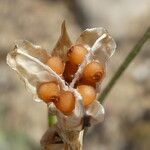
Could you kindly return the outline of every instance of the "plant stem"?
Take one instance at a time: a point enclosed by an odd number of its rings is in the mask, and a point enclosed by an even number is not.
[[[56,116],[48,113],[48,122],[49,126],[50,126],[54,125],[57,121]]]
[[[123,73],[127,67],[128,67],[131,62],[140,51],[142,48],[142,47],[146,41],[150,38],[150,27],[149,27],[143,36],[133,48],[126,58],[116,72],[110,81],[107,85],[105,89],[102,92],[102,93],[98,99],[100,102],[104,102],[105,99],[115,84],[116,82]]]

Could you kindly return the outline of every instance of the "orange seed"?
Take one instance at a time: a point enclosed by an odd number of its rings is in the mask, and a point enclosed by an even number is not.
[[[81,64],[84,59],[85,56],[88,52],[88,50],[84,47],[81,45],[75,45],[73,46],[69,49],[69,50],[67,54],[68,56],[69,61],[73,64],[77,65]]]
[[[65,67],[64,74],[63,75],[65,79],[65,82],[66,80],[69,84],[71,82],[74,76],[74,75],[76,72],[78,68],[78,66],[69,62],[70,61],[67,61]]]
[[[96,98],[96,91],[92,86],[86,85],[81,85],[77,87],[78,92],[80,93],[83,99],[83,105],[86,106],[90,105]]]
[[[65,66],[65,64],[61,58],[56,56],[52,56],[54,57],[49,58],[47,62],[46,63],[50,68],[58,74],[60,75],[63,74]]]
[[[68,114],[69,114],[74,110],[75,106],[75,96],[69,91],[63,91],[60,95],[59,100],[54,101],[55,106],[63,113],[67,115]]]
[[[100,79],[101,81],[104,75],[104,69],[103,65],[98,62],[94,61],[92,62],[91,62],[85,66],[84,70],[83,71],[83,76],[81,76],[85,79],[84,80],[90,83],[95,83],[100,81]]]
[[[39,98],[43,100],[43,101],[47,103],[50,102],[54,101],[54,100],[58,99],[60,91],[60,88],[58,84],[54,82],[48,82],[40,84],[37,88],[37,93]]]

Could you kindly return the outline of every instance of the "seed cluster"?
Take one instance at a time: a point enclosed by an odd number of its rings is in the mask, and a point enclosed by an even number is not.
[[[88,107],[96,98],[96,83],[100,82],[103,79],[104,75],[104,66],[100,63],[97,61],[93,60],[85,66],[81,75],[79,79],[75,85],[75,87],[82,97],[84,107]],[[81,45],[74,45],[68,50],[67,55],[68,60],[65,62],[58,56],[53,56],[48,59],[46,63],[53,71],[63,78],[64,78],[64,80],[70,84],[74,77],[74,76],[85,57],[88,53],[87,49]],[[58,82],[54,81],[50,81],[52,82],[40,83],[37,87],[37,91],[38,97],[44,101],[46,103],[53,102],[57,108],[58,109],[63,113],[66,115],[71,114],[75,107],[75,97],[73,93],[69,91],[64,91],[61,87]]]

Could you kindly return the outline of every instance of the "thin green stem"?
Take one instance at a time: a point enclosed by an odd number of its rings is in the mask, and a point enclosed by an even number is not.
[[[54,125],[57,121],[56,116],[51,114],[48,114],[48,125],[50,126]]]
[[[98,99],[100,102],[104,102],[104,101],[106,97],[109,93],[111,89],[112,89],[116,82],[123,73],[127,67],[128,67],[131,62],[140,51],[142,48],[142,47],[146,41],[150,38],[150,27],[149,27],[143,36],[133,48],[126,58],[116,72],[106,87],[102,92],[102,93]]]

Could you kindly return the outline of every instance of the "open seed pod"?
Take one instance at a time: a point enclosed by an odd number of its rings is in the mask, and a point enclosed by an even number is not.
[[[37,89],[41,83],[49,83],[53,82],[57,83],[60,89],[60,94],[58,99],[54,101],[47,101],[46,103],[48,106],[50,112],[56,115],[57,119],[57,122],[55,126],[60,137],[62,138],[63,142],[67,144],[69,149],[81,149],[82,145],[82,138],[85,120],[85,117],[88,117],[88,124],[92,125],[103,121],[104,115],[104,109],[102,105],[94,97],[94,101],[85,107],[83,103],[83,98],[75,86],[82,77],[84,73],[84,70],[88,64],[95,60],[102,65],[104,74],[105,76],[105,64],[115,51],[116,45],[114,41],[105,29],[99,28],[88,29],[82,32],[80,36],[74,44],[72,44],[67,32],[65,25],[65,21],[62,24],[60,37],[55,47],[50,54],[44,49],[39,46],[34,45],[27,41],[21,41],[16,44],[13,50],[8,53],[7,58],[7,62],[10,67],[18,73],[21,78],[24,82],[29,91],[33,94],[34,99],[37,101],[43,101],[40,97]],[[79,64],[71,82],[67,84],[62,74],[58,74],[49,66],[46,63],[52,56],[61,58],[64,62],[68,61],[67,53],[70,48],[75,45],[80,45],[88,50],[85,54],[83,61]],[[71,112],[67,113],[61,110],[62,104],[58,105],[55,105],[62,100],[62,91],[71,93],[71,97],[75,103],[73,103],[74,106]],[[99,88],[101,81],[96,80],[96,89],[97,87],[96,95],[98,94]],[[50,92],[53,92],[46,89],[46,93],[44,96],[48,97]],[[68,99],[68,103],[65,103],[65,108],[72,104]],[[97,79],[97,76],[94,76],[94,79]],[[68,94],[65,100],[69,98]],[[41,91],[43,91],[44,87]],[[55,89],[54,93],[56,93]]]

